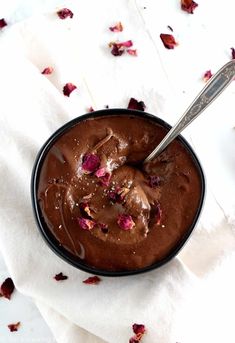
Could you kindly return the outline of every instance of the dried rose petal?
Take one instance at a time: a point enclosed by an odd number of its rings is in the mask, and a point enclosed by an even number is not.
[[[172,32],[173,32],[173,28],[169,25],[166,27]]]
[[[68,279],[68,276],[64,275],[61,271],[60,273],[55,275],[54,278],[56,281],[60,281]]]
[[[88,219],[92,218],[91,212],[89,206],[87,202],[82,202],[79,204],[79,208],[82,216],[85,217],[90,218]]]
[[[13,282],[11,278],[7,278],[2,284],[0,288],[0,294],[4,297],[10,300],[10,299],[15,287]]]
[[[235,49],[233,48],[231,48],[232,58],[233,59],[235,59]]]
[[[47,75],[52,74],[53,70],[54,71],[52,67],[48,67],[44,69],[41,74]]]
[[[83,172],[88,174],[91,173],[95,172],[99,167],[100,163],[100,159],[98,155],[94,154],[86,154],[85,156],[84,154],[82,165]]]
[[[124,47],[117,45],[119,44],[114,43],[110,43],[109,46],[112,47],[111,54],[115,56],[121,56],[124,52]]]
[[[9,324],[8,327],[11,332],[18,331],[19,325],[20,327],[20,322],[18,322],[14,324]]]
[[[122,32],[123,30],[123,26],[121,22],[118,22],[115,26],[111,27],[109,27],[109,30],[113,32]]]
[[[0,19],[0,29],[5,28],[3,27],[7,26],[7,24],[4,18]]]
[[[77,218],[78,223],[80,227],[84,230],[89,230],[93,229],[96,223],[92,220],[84,218]]]
[[[127,49],[127,53],[130,55],[135,56],[137,56],[137,50],[135,49]]]
[[[160,34],[160,37],[165,47],[165,48],[170,49],[175,49],[173,48],[179,44],[175,41],[175,40],[174,36],[169,34]]]
[[[135,225],[135,224],[131,216],[129,215],[123,214],[121,214],[118,216],[117,223],[121,229],[126,230],[131,230]]]
[[[212,77],[212,73],[211,70],[209,70],[205,72],[203,76],[203,80],[206,82]]]
[[[106,168],[105,167],[101,167],[103,168],[99,168],[95,173],[95,177],[96,176],[99,178],[105,176],[106,172]]]
[[[144,102],[142,101],[138,101],[134,98],[131,98],[130,100],[127,108],[130,109],[138,110],[143,111],[145,110],[146,106]]]
[[[161,223],[162,215],[162,211],[159,203],[155,205],[154,208],[154,214],[155,220],[157,225],[160,225]]]
[[[123,47],[129,48],[134,45],[133,44],[132,40],[128,40],[126,41],[118,43],[120,42],[117,43],[117,44]]]
[[[77,90],[77,86],[75,86],[75,85],[71,83],[67,83],[63,88],[63,93],[64,95],[69,97],[72,91],[73,92],[76,88]]]
[[[88,108],[88,112],[94,112],[94,110],[92,106]]]
[[[109,230],[108,229],[108,225],[104,223],[99,223],[97,224],[99,228],[100,228],[102,232],[106,234],[106,232],[107,234]]]
[[[126,195],[130,190],[129,188],[123,187],[116,187],[116,189],[114,190],[110,190],[107,194],[107,195],[109,199],[112,203],[121,203],[123,202]]]
[[[69,18],[67,17],[73,18],[73,14],[74,15],[72,11],[71,10],[67,8],[64,8],[60,10],[57,12],[57,16],[58,15],[60,19],[64,19]]]
[[[160,177],[155,175],[153,176],[149,176],[149,186],[152,188],[159,187],[160,183]]]
[[[143,324],[135,324],[137,323],[133,324],[132,328],[134,333],[137,334],[142,333],[140,334],[144,334],[146,332],[145,325]]]
[[[129,339],[129,343],[139,343],[140,341],[136,335],[134,336]]]
[[[181,0],[181,9],[191,14],[195,13],[193,12],[194,10],[198,5],[197,3],[192,0]]]
[[[91,276],[93,277],[88,277],[87,279],[83,281],[83,283],[88,284],[97,284],[102,280],[97,276]]]

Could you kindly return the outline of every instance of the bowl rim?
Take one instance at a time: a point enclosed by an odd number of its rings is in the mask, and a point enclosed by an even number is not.
[[[164,265],[173,259],[178,254],[190,237],[197,223],[203,207],[204,202],[206,185],[205,180],[205,176],[200,162],[192,147],[185,138],[180,135],[175,139],[179,140],[190,154],[198,170],[201,182],[201,192],[198,209],[197,210],[192,223],[182,239],[172,251],[170,254],[163,259],[149,266],[140,269],[123,271],[109,271],[93,267],[86,264],[76,258],[64,248],[60,245],[52,233],[51,233],[43,219],[37,197],[37,188],[42,164],[48,151],[60,136],[77,124],[88,119],[94,119],[107,116],[128,116],[145,118],[164,127],[169,130],[172,126],[163,120],[156,116],[142,111],[119,108],[113,108],[111,109],[104,109],[84,114],[73,119],[67,122],[54,132],[46,141],[42,146],[37,155],[33,166],[31,178],[31,199],[34,217],[38,228],[45,241],[55,254],[71,265],[85,272],[102,276],[128,276],[142,273],[156,269]]]

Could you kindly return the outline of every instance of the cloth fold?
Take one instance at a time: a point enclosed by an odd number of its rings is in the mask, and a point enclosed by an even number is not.
[[[131,325],[136,322],[145,324],[148,331],[143,339],[144,343],[202,342],[234,342],[233,325],[228,314],[234,307],[233,287],[235,282],[232,272],[235,264],[234,253],[235,244],[234,229],[235,214],[234,187],[234,119],[232,115],[234,88],[233,84],[211,109],[187,129],[184,134],[192,144],[203,164],[207,178],[208,189],[204,209],[200,221],[188,243],[176,259],[159,269],[142,275],[115,279],[103,277],[99,286],[88,286],[81,283],[88,275],[72,267],[61,260],[46,246],[37,229],[32,213],[30,197],[30,180],[33,163],[40,147],[53,132],[69,120],[84,113],[91,106],[95,109],[110,107],[126,107],[130,96],[145,101],[148,111],[173,124],[186,105],[192,100],[192,93],[203,86],[200,76],[205,70],[205,61],[188,51],[191,61],[184,64],[187,49],[191,48],[190,31],[194,40],[193,52],[203,46],[205,50],[207,63],[213,55],[213,68],[219,67],[226,61],[225,44],[231,44],[227,38],[223,43],[219,38],[221,52],[217,54],[211,45],[207,50],[204,45],[210,37],[211,29],[206,33],[209,24],[205,22],[206,7],[198,8],[198,17],[187,15],[169,1],[159,4],[152,0],[148,1],[145,10],[143,1],[103,0],[99,3],[88,0],[65,3],[74,13],[74,19],[60,20],[55,13],[57,9],[14,24],[0,32],[0,135],[1,139],[0,152],[0,228],[0,248],[17,288],[23,293],[34,298],[36,303],[59,343],[73,342],[114,343],[127,342],[132,335]],[[138,51],[138,57],[126,55],[113,57],[106,44],[117,39],[122,40],[132,39]],[[177,38],[182,40],[180,46],[171,51],[165,50],[158,35],[167,29],[170,20],[177,29]],[[123,32],[114,34],[108,30],[109,25],[121,20],[125,27]],[[68,98],[63,95],[62,90],[67,81],[73,83],[78,87]],[[58,271],[68,275],[69,279],[57,284],[53,278]],[[47,66],[54,67],[54,72],[46,77],[40,73]],[[234,6],[231,0],[226,0],[226,5]],[[225,23],[224,31],[229,28],[229,23]],[[185,87],[193,87],[185,93]],[[215,23],[210,19],[213,29]]]

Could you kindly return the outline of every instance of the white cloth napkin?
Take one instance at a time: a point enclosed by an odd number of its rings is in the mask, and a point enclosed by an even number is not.
[[[99,286],[87,286],[81,282],[89,275],[72,267],[61,260],[46,246],[37,229],[32,213],[30,197],[30,179],[32,167],[39,148],[54,131],[67,121],[86,112],[87,108],[101,109],[106,105],[113,107],[126,107],[130,96],[145,101],[148,111],[173,124],[203,85],[201,78],[204,72],[211,68],[213,72],[230,58],[230,47],[235,45],[233,23],[234,4],[232,0],[215,3],[211,0],[200,4],[193,15],[182,12],[178,1],[166,1],[159,3],[153,0],[144,1],[108,0],[94,1],[65,2],[74,13],[74,19],[60,20],[55,13],[59,7],[46,13],[34,16],[25,21],[12,20],[11,24],[0,32],[0,210],[0,247],[12,276],[19,291],[34,298],[41,312],[59,343],[88,342],[107,342],[114,343],[127,342],[133,334],[131,328],[133,323],[144,323],[148,331],[143,339],[143,343],[182,343],[235,342],[232,314],[235,304],[234,292],[235,280],[233,273],[235,262],[234,250],[235,246],[234,227],[235,216],[234,179],[235,160],[234,153],[235,133],[234,128],[234,84],[185,133],[202,161],[207,177],[207,194],[203,215],[190,241],[177,258],[162,268],[143,275],[121,278],[103,278]],[[132,39],[138,51],[138,57],[127,56],[115,57],[110,54],[107,43],[116,39],[123,40]],[[170,24],[180,45],[171,51],[164,48],[159,38],[160,33],[170,33],[166,26]],[[76,84],[78,88],[68,98],[63,96],[62,89],[67,81]],[[107,28],[120,20],[124,26],[123,33],[112,33]],[[61,271],[70,278],[63,282],[56,282],[52,277]],[[54,68],[53,74],[46,76],[40,73],[48,65]],[[225,18],[222,27],[218,23],[218,16]]]

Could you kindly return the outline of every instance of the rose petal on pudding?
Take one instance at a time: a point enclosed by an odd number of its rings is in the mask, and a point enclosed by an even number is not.
[[[15,288],[14,284],[11,278],[7,278],[2,284],[0,288],[0,293],[1,295],[9,300],[11,299],[11,296]]]
[[[137,56],[137,50],[135,49],[128,49],[126,50],[128,54],[133,56]]]
[[[64,95],[69,97],[72,91],[73,92],[76,88],[77,90],[77,86],[75,86],[75,85],[71,83],[67,83],[63,88],[63,93]]]
[[[165,48],[170,49],[175,49],[173,48],[179,44],[175,41],[175,40],[174,36],[170,34],[162,34],[164,33],[160,34],[160,37],[165,47]]]
[[[149,186],[152,188],[159,187],[160,185],[160,177],[155,175],[151,176],[149,176]]]
[[[60,19],[64,19],[69,18],[67,17],[73,18],[73,14],[74,15],[72,11],[71,10],[67,8],[64,8],[60,10],[57,12],[57,16],[58,15]]]
[[[159,203],[155,205],[154,208],[155,220],[157,225],[160,225],[161,224],[162,214],[162,210],[160,206],[160,203]]]
[[[48,75],[52,74],[53,70],[54,71],[52,67],[46,67],[41,73],[41,74]]]
[[[95,173],[95,177],[96,176],[99,178],[105,176],[106,172],[106,168],[105,167],[101,167],[103,168],[99,168]]]
[[[61,271],[60,273],[55,275],[54,278],[56,281],[60,281],[68,279],[68,276],[64,275]]]
[[[81,214],[83,217],[87,217],[89,219],[93,218],[92,217],[91,212],[89,206],[90,205],[86,202],[81,202],[79,205],[79,207]]]
[[[111,27],[109,27],[109,30],[113,32],[122,32],[123,30],[123,26],[121,22],[118,22],[115,26]]]
[[[209,70],[205,72],[203,76],[203,80],[206,82],[212,77],[212,73],[211,70]]]
[[[6,26],[8,25],[4,18],[0,19],[0,30]]]
[[[85,230],[89,230],[93,229],[96,224],[94,221],[86,218],[77,218],[78,223],[81,228],[81,229]]]
[[[123,187],[117,187],[114,189],[112,189],[108,191],[107,195],[109,199],[112,203],[122,203],[124,201],[125,197],[130,190],[129,188]]]
[[[126,214],[121,214],[118,216],[117,223],[121,229],[128,231],[126,230],[131,230],[135,225],[135,224],[131,216]]]
[[[188,13],[192,14],[194,13],[194,9],[199,6],[198,5],[198,4],[192,0],[181,0],[181,8],[182,10],[187,12]]]
[[[9,323],[8,327],[11,332],[18,331],[19,325],[20,327],[20,322],[16,322],[18,323],[10,324]]]
[[[88,277],[87,279],[82,282],[86,284],[91,284],[95,285],[99,283],[100,283],[101,279],[97,276],[91,276],[93,277]]]
[[[146,109],[146,106],[144,102],[143,101],[139,101],[134,98],[130,98],[129,103],[127,108],[130,109],[138,110],[143,111]]]
[[[96,172],[100,165],[100,159],[98,155],[94,154],[86,154],[85,156],[84,154],[82,165],[83,172],[88,174],[91,173]]]

